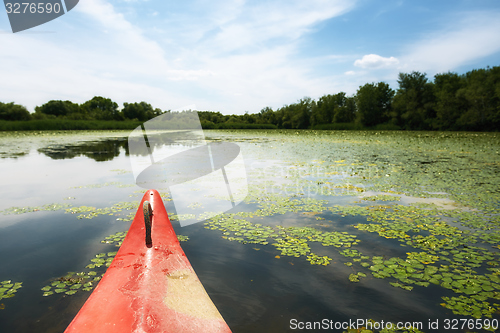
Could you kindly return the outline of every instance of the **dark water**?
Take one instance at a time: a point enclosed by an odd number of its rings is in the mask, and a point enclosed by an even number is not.
[[[346,278],[357,271],[343,264],[349,260],[339,254],[337,249],[318,246],[318,251],[333,258],[329,266],[312,266],[304,258],[286,257],[274,258],[278,253],[273,246],[245,244],[223,240],[219,231],[206,230],[202,222],[181,228],[178,222],[173,221],[176,232],[191,238],[181,245],[207,291],[232,330],[236,332],[277,332],[296,331],[293,323],[330,321],[338,323],[367,319],[424,323],[422,331],[427,332],[428,320],[444,320],[458,317],[437,304],[442,303],[441,296],[454,296],[439,286],[416,287],[411,293],[391,286],[384,279],[376,279],[369,275],[358,283],[352,283]],[[69,272],[81,272],[95,254],[117,250],[116,246],[100,243],[106,236],[129,229],[130,222],[118,221],[117,216],[103,215],[90,219],[77,219],[76,215],[57,210],[1,215],[0,226],[0,281],[24,282],[14,298],[0,300],[6,307],[0,311],[0,332],[63,332],[91,292],[79,292],[74,295],[56,294],[43,298],[41,288]],[[3,137],[4,156],[0,162],[2,210],[12,207],[34,207],[51,203],[69,204],[75,206],[110,207],[117,202],[139,200],[142,196],[140,187],[135,186],[126,150],[125,140],[127,132],[10,136]],[[406,250],[396,240],[379,237],[376,233],[364,233],[357,236],[362,241],[356,248],[365,253],[371,252],[388,257],[403,256]],[[239,142],[245,155],[248,170],[257,164],[275,163],[253,146],[260,142],[261,136],[226,134],[225,139]],[[259,223],[266,225],[304,226],[316,223],[295,212],[258,219]],[[348,216],[343,218],[325,211],[326,230],[352,231],[351,224],[366,223],[366,217]],[[348,196],[329,197],[329,205],[353,202]],[[236,211],[254,211],[256,204],[241,204]],[[172,203],[166,201],[167,211],[175,211]],[[297,146],[293,154],[300,155],[303,147]]]

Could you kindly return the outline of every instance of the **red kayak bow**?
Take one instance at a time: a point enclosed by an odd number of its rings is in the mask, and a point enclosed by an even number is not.
[[[96,288],[65,332],[101,332],[112,333],[143,332],[147,333],[160,332],[231,332],[229,328],[206,292],[189,262],[178,241],[169,219],[162,200],[158,192],[154,190],[148,190],[145,194],[125,239],[115,258]]]

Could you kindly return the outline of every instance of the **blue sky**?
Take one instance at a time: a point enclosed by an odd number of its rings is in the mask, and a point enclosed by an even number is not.
[[[80,0],[79,4],[70,12],[50,22],[23,32],[12,34],[6,11],[0,12],[0,101],[21,103],[30,110],[52,99],[70,100],[81,104],[97,95],[111,98],[122,107],[123,102],[147,102],[163,110],[190,109],[219,111],[225,114],[255,113],[268,106],[275,109],[306,96],[314,98],[343,91],[350,95],[355,93],[359,86],[369,82],[386,81],[396,90],[398,72],[424,71],[431,80],[436,73],[451,71],[461,73],[477,68],[500,65],[500,0],[383,0],[279,0],[275,1],[215,0],[172,1],[160,0]]]

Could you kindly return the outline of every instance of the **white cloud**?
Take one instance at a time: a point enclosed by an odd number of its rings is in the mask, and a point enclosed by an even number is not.
[[[179,25],[177,21],[167,21],[164,29],[170,33],[167,46],[163,45],[165,50],[160,60],[145,59],[157,67],[155,73],[163,73],[168,80],[185,81],[190,80],[197,83],[193,90],[202,90],[201,94],[187,93],[186,104],[194,102],[202,109],[220,110],[227,113],[241,113],[245,110],[257,111],[264,106],[271,104],[277,106],[294,101],[305,94],[313,95],[319,89],[323,90],[332,84],[321,79],[312,79],[308,77],[311,64],[307,62],[298,62],[293,60],[299,43],[298,39],[312,30],[317,23],[344,13],[353,7],[354,1],[340,0],[336,1],[314,0],[307,3],[297,0],[286,0],[256,4],[238,0],[228,3],[215,2],[206,3],[208,7],[199,9],[207,12],[197,20],[182,18],[182,31],[176,30]],[[121,16],[117,14],[116,19],[127,40],[145,38],[123,22]],[[139,49],[142,53],[162,54],[154,45],[139,40],[144,46],[136,47],[137,42],[132,43],[134,49]],[[103,22],[110,15],[96,15],[103,25],[110,27],[116,23]]]
[[[390,67],[398,64],[399,62],[398,58],[392,57],[387,58],[374,54],[370,54],[368,55],[364,55],[361,60],[360,58],[354,62],[354,66],[360,67],[363,68],[374,69]]]
[[[339,44],[333,55],[310,56],[310,51],[303,47],[314,31],[328,25],[322,23],[352,10],[357,3],[346,0],[286,0],[264,1],[226,0],[192,0],[165,8],[164,2],[143,2],[139,0],[84,0],[71,13],[49,23],[55,34],[0,34],[0,101],[23,103],[30,109],[51,99],[68,99],[81,103],[97,95],[107,96],[120,104],[124,102],[147,101],[155,107],[170,109],[182,105],[196,104],[201,111],[209,109],[229,113],[256,112],[265,106],[277,107],[293,102],[305,95],[317,98],[323,94],[341,91],[352,93],[363,83],[395,80],[398,71],[446,71],[500,51],[500,24],[498,12],[463,13],[453,19],[446,29],[422,36],[417,42],[408,41],[408,46],[387,52],[394,56],[386,57],[375,54],[353,57]],[[450,17],[444,17],[439,21],[445,26]]]
[[[168,67],[165,58],[164,52],[158,42],[146,38],[140,28],[127,21],[123,15],[116,12],[113,6],[104,0],[85,0],[77,7],[80,12],[85,14],[99,23],[111,36],[109,49],[101,53],[102,54],[109,52],[114,53],[118,50],[121,55],[118,59],[135,60],[135,67],[128,69],[143,72],[145,68],[150,67],[154,64],[156,69],[156,73],[165,71]]]
[[[460,19],[456,18],[453,23],[446,29],[426,36],[419,41],[408,47],[405,51],[405,55],[400,58],[404,69],[437,72],[441,72],[451,70],[467,63],[493,54],[500,51],[500,12],[473,12],[467,14]]]
[[[314,29],[318,23],[340,15],[353,8],[353,1],[312,0],[306,4],[298,0],[285,0],[255,4],[239,0],[230,2],[197,2],[207,7],[196,12],[196,17],[180,17],[181,22],[169,18],[162,21],[162,25],[149,25],[142,30],[137,21],[131,21],[107,0],[87,0],[79,3],[72,13],[72,22],[79,20],[85,23],[72,25],[60,19],[56,24],[65,24],[70,30],[60,30],[51,38],[37,38],[33,35],[4,35],[0,52],[0,71],[3,80],[0,84],[0,101],[14,101],[27,106],[30,110],[52,99],[67,99],[81,103],[97,95],[111,98],[120,104],[124,102],[147,101],[155,107],[170,109],[180,105],[196,104],[200,110],[216,110],[226,113],[256,112],[266,105],[277,107],[293,102],[305,95],[318,97],[319,92],[334,91],[332,77],[311,78],[314,64],[307,60],[297,60],[300,39]],[[158,15],[156,19],[164,19]]]
[[[2,46],[0,50],[0,70],[3,80],[0,84],[0,102],[13,101],[26,106],[33,112],[35,105],[40,105],[52,99],[68,99],[80,104],[96,95],[112,98],[120,104],[124,102],[146,101],[165,110],[173,106],[187,104],[191,101],[180,94],[178,87],[168,85],[178,80],[195,81],[200,77],[211,76],[209,71],[197,69],[179,69],[169,63],[167,55],[159,43],[146,37],[141,29],[128,21],[110,4],[103,0],[87,0],[80,3],[72,13],[79,12],[90,25],[81,27],[83,35],[74,36],[75,31],[58,33],[41,39],[32,34],[6,34],[2,36]],[[98,30],[84,31],[89,28]]]
[[[198,63],[213,75],[199,80],[234,109],[226,111],[241,113],[245,110],[257,111],[266,105],[279,107],[286,103],[290,103],[305,95],[315,95],[319,91],[324,91],[333,84],[326,78],[314,79],[309,76],[315,60],[305,61],[296,60],[301,38],[315,28],[316,24],[330,18],[341,15],[353,7],[353,1],[328,1],[316,0],[307,2],[286,0],[282,1],[266,2],[259,5],[246,5],[240,2],[240,7],[233,7],[224,21],[220,20],[221,24],[210,28],[213,34],[200,40],[188,51],[183,54],[185,63]]]
[[[242,7],[239,15],[232,20],[221,26],[221,33],[217,36],[216,41],[222,42],[226,48],[232,49],[244,46],[253,46],[260,43],[272,40],[276,41],[277,38],[283,38],[287,41],[299,38],[313,29],[315,24],[320,22],[342,14],[351,9],[354,5],[354,1],[337,0],[339,1],[311,0],[305,2],[301,0],[283,0],[279,1],[267,1],[252,7]]]

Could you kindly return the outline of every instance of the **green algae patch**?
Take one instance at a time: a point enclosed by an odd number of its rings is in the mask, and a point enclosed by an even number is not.
[[[22,288],[22,282],[14,282],[10,280],[0,281],[0,300],[5,299],[13,298],[20,288]],[[2,303],[0,307],[0,310],[5,309],[6,305]]]
[[[359,273],[351,273],[348,278],[350,282],[356,283],[360,281],[360,278],[363,278],[367,276],[366,274],[362,272],[357,272]]]
[[[480,243],[498,244],[498,217],[490,212],[466,211],[461,204],[450,209],[437,204],[449,195],[435,194],[435,202],[414,202],[408,195],[417,193],[385,188],[379,188],[390,193],[361,197],[364,202],[381,201],[385,204],[367,206],[355,205],[330,205],[328,201],[311,198],[301,198],[300,185],[291,197],[277,193],[260,193],[255,189],[249,189],[249,196],[245,200],[247,204],[256,203],[258,208],[250,212],[239,212],[221,215],[206,222],[205,227],[210,230],[219,230],[223,239],[239,242],[274,246],[278,252],[277,259],[283,256],[304,257],[313,265],[329,265],[332,258],[314,253],[311,249],[313,243],[318,242],[324,246],[339,247],[339,254],[353,261],[343,263],[352,268],[359,267],[364,275],[370,274],[377,279],[387,279],[390,285],[409,292],[417,288],[426,288],[433,284],[452,291],[466,299],[479,298],[490,305],[489,310],[480,312],[484,316],[498,310],[493,303],[499,296],[499,285],[494,281],[500,273],[496,271],[486,275],[479,273],[473,269],[486,267],[495,268],[499,258],[497,253],[471,244]],[[301,214],[305,218],[316,217],[328,211],[339,217],[363,217],[368,223],[353,224],[351,232],[326,231],[311,227],[265,226],[250,220],[270,216],[277,219],[285,214]],[[363,254],[356,247],[361,241],[355,236],[362,232],[375,233],[382,237],[399,242],[402,247],[408,248],[406,256],[389,258],[375,255],[371,257]],[[355,196],[361,191],[359,187],[349,184],[335,184],[319,180],[316,185],[347,190],[348,194]],[[352,273],[348,278],[350,282],[359,282],[360,275]],[[330,191],[319,194],[334,196],[347,194]],[[422,193],[418,193],[422,199],[429,199]],[[328,227],[329,221],[325,219],[324,227]],[[460,314],[472,315],[471,311]],[[299,184],[304,181],[297,177]]]
[[[42,296],[47,297],[55,294],[59,294],[63,293],[67,295],[71,295],[75,294],[80,291],[92,291],[104,274],[104,272],[98,276],[94,270],[89,272],[81,272],[77,273],[73,272],[69,272],[64,276],[58,278],[42,288],[41,289],[43,292]]]
[[[480,274],[473,269],[488,266],[490,270],[498,265],[499,253],[471,245],[478,242],[492,243],[496,241],[495,233],[477,232],[450,225],[444,218],[465,217],[464,223],[458,219],[458,223],[466,227],[472,226],[470,220],[486,220],[477,217],[476,212],[465,212],[461,210],[446,210],[431,204],[415,204],[409,205],[397,204],[364,206],[328,206],[323,200],[282,198],[275,194],[266,197],[263,203],[259,201],[259,208],[253,212],[244,212],[221,215],[206,222],[205,228],[222,232],[222,238],[231,241],[237,241],[244,244],[250,243],[274,246],[279,254],[276,258],[283,256],[304,257],[313,265],[329,265],[331,260],[330,256],[322,256],[312,252],[311,245],[314,241],[326,246],[342,248],[338,253],[346,258],[352,258],[352,262],[344,262],[346,266],[364,269],[363,275],[370,274],[379,279],[388,279],[390,285],[409,292],[417,288],[425,288],[433,284],[452,291],[459,295],[461,300],[480,299],[483,307],[480,312],[463,311],[454,313],[478,317],[478,312],[483,317],[500,310],[494,301],[500,298],[500,285],[496,281],[500,272],[496,270],[489,274]],[[366,218],[368,223],[351,225],[360,232],[376,233],[382,237],[398,241],[401,246],[415,249],[406,253],[406,257],[385,258],[381,256],[366,256],[355,248],[360,242],[356,236],[348,232],[323,231],[312,227],[299,227],[267,226],[249,221],[255,217],[278,216],[288,213],[301,213],[306,217],[319,215],[327,210],[341,217],[352,216],[361,216]],[[358,282],[361,275],[352,273],[348,278],[350,282]],[[389,196],[393,202],[394,196]],[[459,305],[464,308],[463,302]]]
[[[184,242],[189,240],[189,237],[184,235],[177,235],[177,238],[179,242]]]
[[[456,315],[466,316],[470,316],[478,319],[484,317],[492,318],[492,314],[498,311],[500,305],[496,303],[485,302],[483,297],[467,297],[462,295],[457,297],[443,297],[444,302],[440,305],[452,311]]]
[[[3,215],[31,213],[41,211],[58,211],[63,210],[69,214],[76,214],[78,219],[91,219],[103,215],[119,216],[124,211],[134,211],[138,208],[139,201],[129,202],[124,201],[116,203],[111,207],[99,208],[92,206],[73,206],[69,204],[63,204],[55,203],[38,206],[12,207],[3,210]],[[119,217],[115,220],[128,221],[126,222],[132,221],[135,215],[135,212],[131,212],[125,217]]]
[[[69,272],[64,276],[55,279],[41,289],[44,297],[63,293],[68,296],[76,294],[78,292],[83,291],[87,292],[92,291],[103,276],[105,272],[101,270],[97,271],[100,267],[109,267],[117,253],[117,251],[113,251],[111,252],[95,254],[95,258],[90,259],[90,263],[85,268],[89,271],[73,272]]]
[[[101,267],[109,268],[111,264],[118,252],[119,251],[111,251],[96,254],[95,257],[90,259],[90,263],[84,268],[88,271],[76,272],[69,272],[64,276],[55,279],[41,289],[45,297],[57,294],[63,294],[70,296],[75,294],[80,291],[92,291],[103,276],[105,272],[102,272]],[[108,236],[100,242],[107,244],[113,244],[119,248],[126,236],[127,232],[118,232]],[[185,241],[189,240],[189,236],[177,235],[179,241]]]
[[[67,204],[51,203],[53,204],[48,204],[44,205],[31,207],[32,206],[20,207],[12,207],[8,208],[3,211],[3,214],[7,215],[12,214],[21,214],[34,212],[41,211],[53,211],[62,210],[67,208],[71,206],[72,205]]]
[[[400,197],[392,195],[376,195],[374,196],[366,196],[362,197],[362,200],[369,201],[400,201],[401,199]]]
[[[105,182],[107,183],[103,183],[86,185],[71,187],[69,188],[72,189],[92,189],[106,187],[111,186],[115,186],[119,188],[130,187],[134,187],[137,185],[133,184],[126,184],[119,182]],[[123,172],[119,172],[119,174],[121,173],[125,173]]]
[[[108,244],[114,244],[116,247],[120,247],[123,242],[124,238],[125,239],[127,232],[118,232],[116,233],[105,237],[105,239],[101,240],[101,243]]]
[[[311,253],[311,254],[307,256],[307,260],[312,264],[310,265],[321,265],[325,266],[329,265],[332,258],[330,258],[327,256],[319,256],[313,253]]]
[[[80,214],[76,217],[79,219],[91,219],[101,215],[114,215],[125,210],[137,210],[139,202],[117,202],[112,207],[102,208],[98,208],[90,206],[83,206],[67,208],[65,213],[74,214]],[[128,218],[130,218],[130,214]]]
[[[359,242],[356,237],[345,232],[329,232],[321,231],[311,227],[287,227],[279,226],[273,227],[251,222],[238,216],[249,216],[245,213],[237,213],[233,214],[224,214],[211,219],[205,223],[205,228],[212,230],[218,230],[222,232],[222,238],[231,241],[236,241],[245,244],[273,245],[279,252],[280,256],[305,257],[313,265],[328,265],[332,259],[327,256],[321,256],[311,252],[310,243],[315,242],[319,243],[325,247],[330,246],[339,248],[344,247],[351,247]],[[323,202],[315,202],[308,200],[310,207],[306,208],[315,211]],[[305,208],[293,205],[288,205],[288,209],[300,211]],[[277,214],[273,208],[272,215]],[[268,210],[267,214],[271,214]]]

